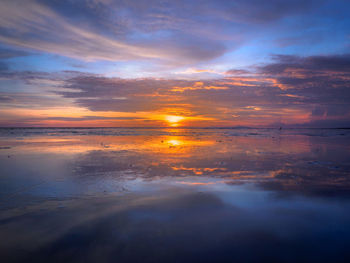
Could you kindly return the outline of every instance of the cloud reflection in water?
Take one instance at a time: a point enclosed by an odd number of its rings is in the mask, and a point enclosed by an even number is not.
[[[10,136],[7,130],[2,132],[0,143],[0,163],[2,168],[0,193],[1,203],[0,231],[1,235],[0,252],[1,258],[25,261],[48,262],[54,257],[57,261],[109,262],[116,259],[120,262],[180,262],[244,261],[249,262],[293,262],[306,259],[310,262],[341,262],[350,258],[345,245],[350,244],[349,179],[350,164],[348,160],[350,135],[348,131],[330,129],[328,137],[318,130],[235,130],[187,129],[143,130],[111,129],[100,134],[95,130],[73,130],[30,130],[14,130]]]

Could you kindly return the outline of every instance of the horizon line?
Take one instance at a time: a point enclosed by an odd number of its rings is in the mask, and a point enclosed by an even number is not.
[[[277,127],[262,127],[240,126],[221,126],[217,127],[213,126],[197,127],[186,126],[180,127],[153,127],[149,126],[141,127],[123,127],[101,126],[103,127],[95,126],[88,127],[84,126],[83,127],[75,126],[65,126],[61,127],[57,126],[0,126],[0,129],[282,129],[280,130],[287,129],[350,129],[350,127],[285,127],[281,126]]]

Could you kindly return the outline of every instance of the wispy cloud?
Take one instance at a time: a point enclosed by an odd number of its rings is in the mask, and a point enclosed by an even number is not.
[[[201,39],[199,36],[195,37],[185,34],[180,34],[175,37],[160,34],[159,37],[155,36],[151,38],[143,38],[141,32],[139,36],[134,36],[136,28],[130,28],[128,32],[117,32],[121,27],[126,30],[129,26],[124,26],[122,21],[109,21],[115,28],[110,28],[104,23],[100,24],[98,28],[90,26],[94,17],[91,18],[89,24],[83,19],[79,22],[71,20],[69,5],[62,8],[60,13],[50,7],[49,2],[45,4],[32,0],[26,1],[4,1],[1,6],[0,17],[0,41],[9,45],[71,57],[87,61],[103,60],[112,61],[140,60],[160,60],[168,63],[177,64],[191,63],[211,59],[224,53],[224,46],[218,42],[208,39]],[[81,10],[84,10],[84,5],[88,5],[89,2],[82,2]]]
[[[267,29],[276,27],[272,22],[296,15],[306,15],[322,6],[327,1],[275,0],[262,2],[256,0],[216,1],[204,0],[198,1],[135,1],[93,1],[89,0],[69,1],[17,0],[2,0],[0,14],[0,42],[10,46],[65,56],[85,61],[120,61],[143,60],[170,65],[189,65],[217,58],[251,40],[253,34],[262,30],[261,23]]]

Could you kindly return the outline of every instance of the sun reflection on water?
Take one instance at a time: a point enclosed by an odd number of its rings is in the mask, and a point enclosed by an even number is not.
[[[183,144],[183,142],[177,139],[171,139],[166,142],[166,143],[172,146],[179,146]]]

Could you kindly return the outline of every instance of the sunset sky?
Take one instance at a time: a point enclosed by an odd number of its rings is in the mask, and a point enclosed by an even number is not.
[[[7,127],[37,126],[68,127],[88,126],[125,127],[222,127],[244,126],[261,127],[350,127],[350,2],[346,0],[230,0],[168,1],[138,0],[0,0],[0,126]]]

